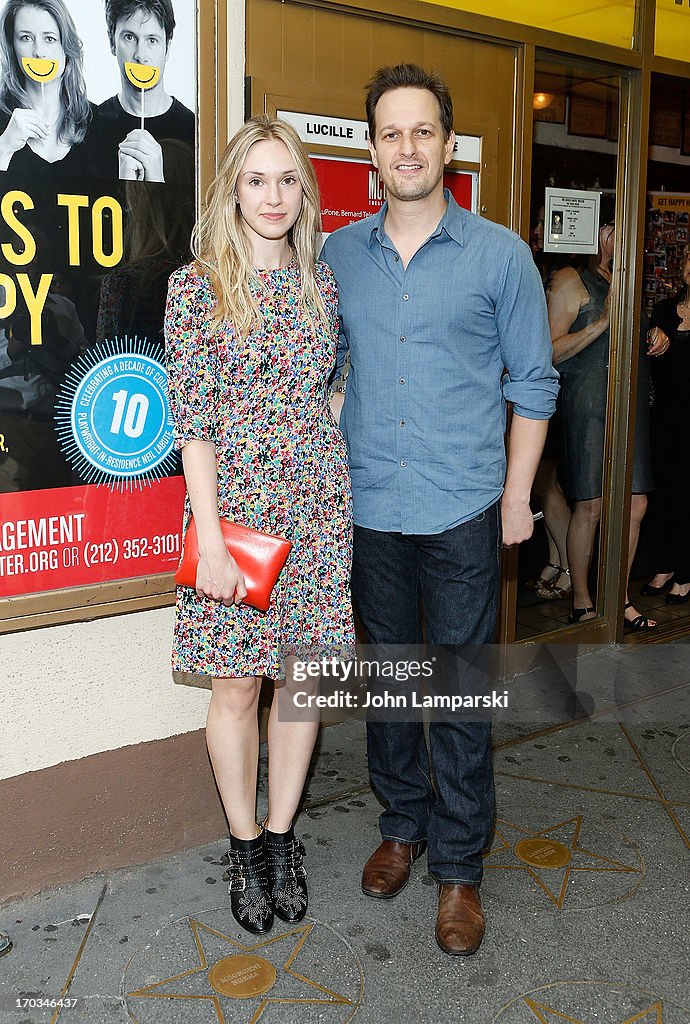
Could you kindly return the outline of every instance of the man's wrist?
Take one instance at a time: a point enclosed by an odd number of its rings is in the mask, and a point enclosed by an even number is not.
[[[516,509],[528,509],[530,502],[530,492],[523,492],[506,486],[504,491],[502,500],[504,505]]]

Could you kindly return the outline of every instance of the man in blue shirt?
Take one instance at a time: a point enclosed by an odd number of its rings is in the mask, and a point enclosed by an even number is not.
[[[430,645],[483,644],[494,640],[498,602],[500,544],[513,545],[531,536],[530,491],[558,390],[542,285],[527,245],[510,231],[462,210],[443,186],[443,172],[454,148],[452,99],[442,80],[415,65],[380,69],[369,84],[366,102],[372,160],[387,188],[387,201],[378,215],[336,231],[327,241],[322,256],[333,268],[339,287],[341,327],[339,365],[351,354],[342,423],[349,450],[354,499],[353,600],[370,644],[408,644],[420,640],[419,596],[423,602],[424,636]],[[371,783],[387,807],[379,819],[383,841],[364,867],[361,889],[371,897],[395,897],[408,882],[411,865],[428,848],[429,871],[440,885],[436,938],[442,950],[456,956],[474,953],[483,938],[484,920],[477,890],[482,876],[481,852],[490,840],[494,809],[489,723],[456,720],[431,721],[428,751],[421,722],[368,721],[368,752]],[[506,399],[514,404],[507,469],[504,439]]]

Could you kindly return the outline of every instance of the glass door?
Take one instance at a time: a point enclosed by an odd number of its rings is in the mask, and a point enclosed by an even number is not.
[[[545,57],[536,61],[533,106],[533,133],[530,244],[545,287],[554,351],[554,362],[561,375],[561,392],[533,489],[532,506],[537,518],[533,538],[521,546],[518,555],[515,639],[524,641],[599,619],[603,606],[602,565],[602,496],[606,493],[607,443],[611,413],[609,368],[612,350],[614,259],[616,252],[616,190],[619,159],[618,138],[621,78],[609,69]]]

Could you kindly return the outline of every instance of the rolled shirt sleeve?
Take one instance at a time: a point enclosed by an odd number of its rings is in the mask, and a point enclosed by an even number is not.
[[[559,374],[552,365],[553,351],[543,284],[528,247],[521,239],[517,239],[507,260],[500,294],[496,304],[496,323],[500,341],[500,349],[506,371],[502,381],[504,399],[513,403],[515,413],[528,419],[548,419],[553,415],[559,390]]]
[[[183,267],[170,277],[164,325],[169,398],[176,446],[179,450],[193,439],[215,442],[217,438],[217,360],[210,324],[214,301],[209,283],[190,267]]]

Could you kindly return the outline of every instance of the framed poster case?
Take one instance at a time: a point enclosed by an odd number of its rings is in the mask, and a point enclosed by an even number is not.
[[[103,5],[89,0],[56,0],[54,16],[28,3],[17,12],[0,0],[0,29],[9,18],[47,17],[58,48],[37,62],[15,48],[3,55],[0,82],[0,559],[0,633],[171,604],[174,592],[172,573],[178,564],[184,484],[167,401],[163,325],[168,276],[189,259],[191,229],[227,138],[226,79],[227,9],[221,0],[164,0],[164,22],[152,15],[142,29],[136,15],[108,24]],[[23,115],[58,125],[48,143],[31,136],[18,149],[16,125]],[[139,28],[146,37],[148,51],[134,45]],[[44,27],[21,23],[22,32],[43,31]]]

